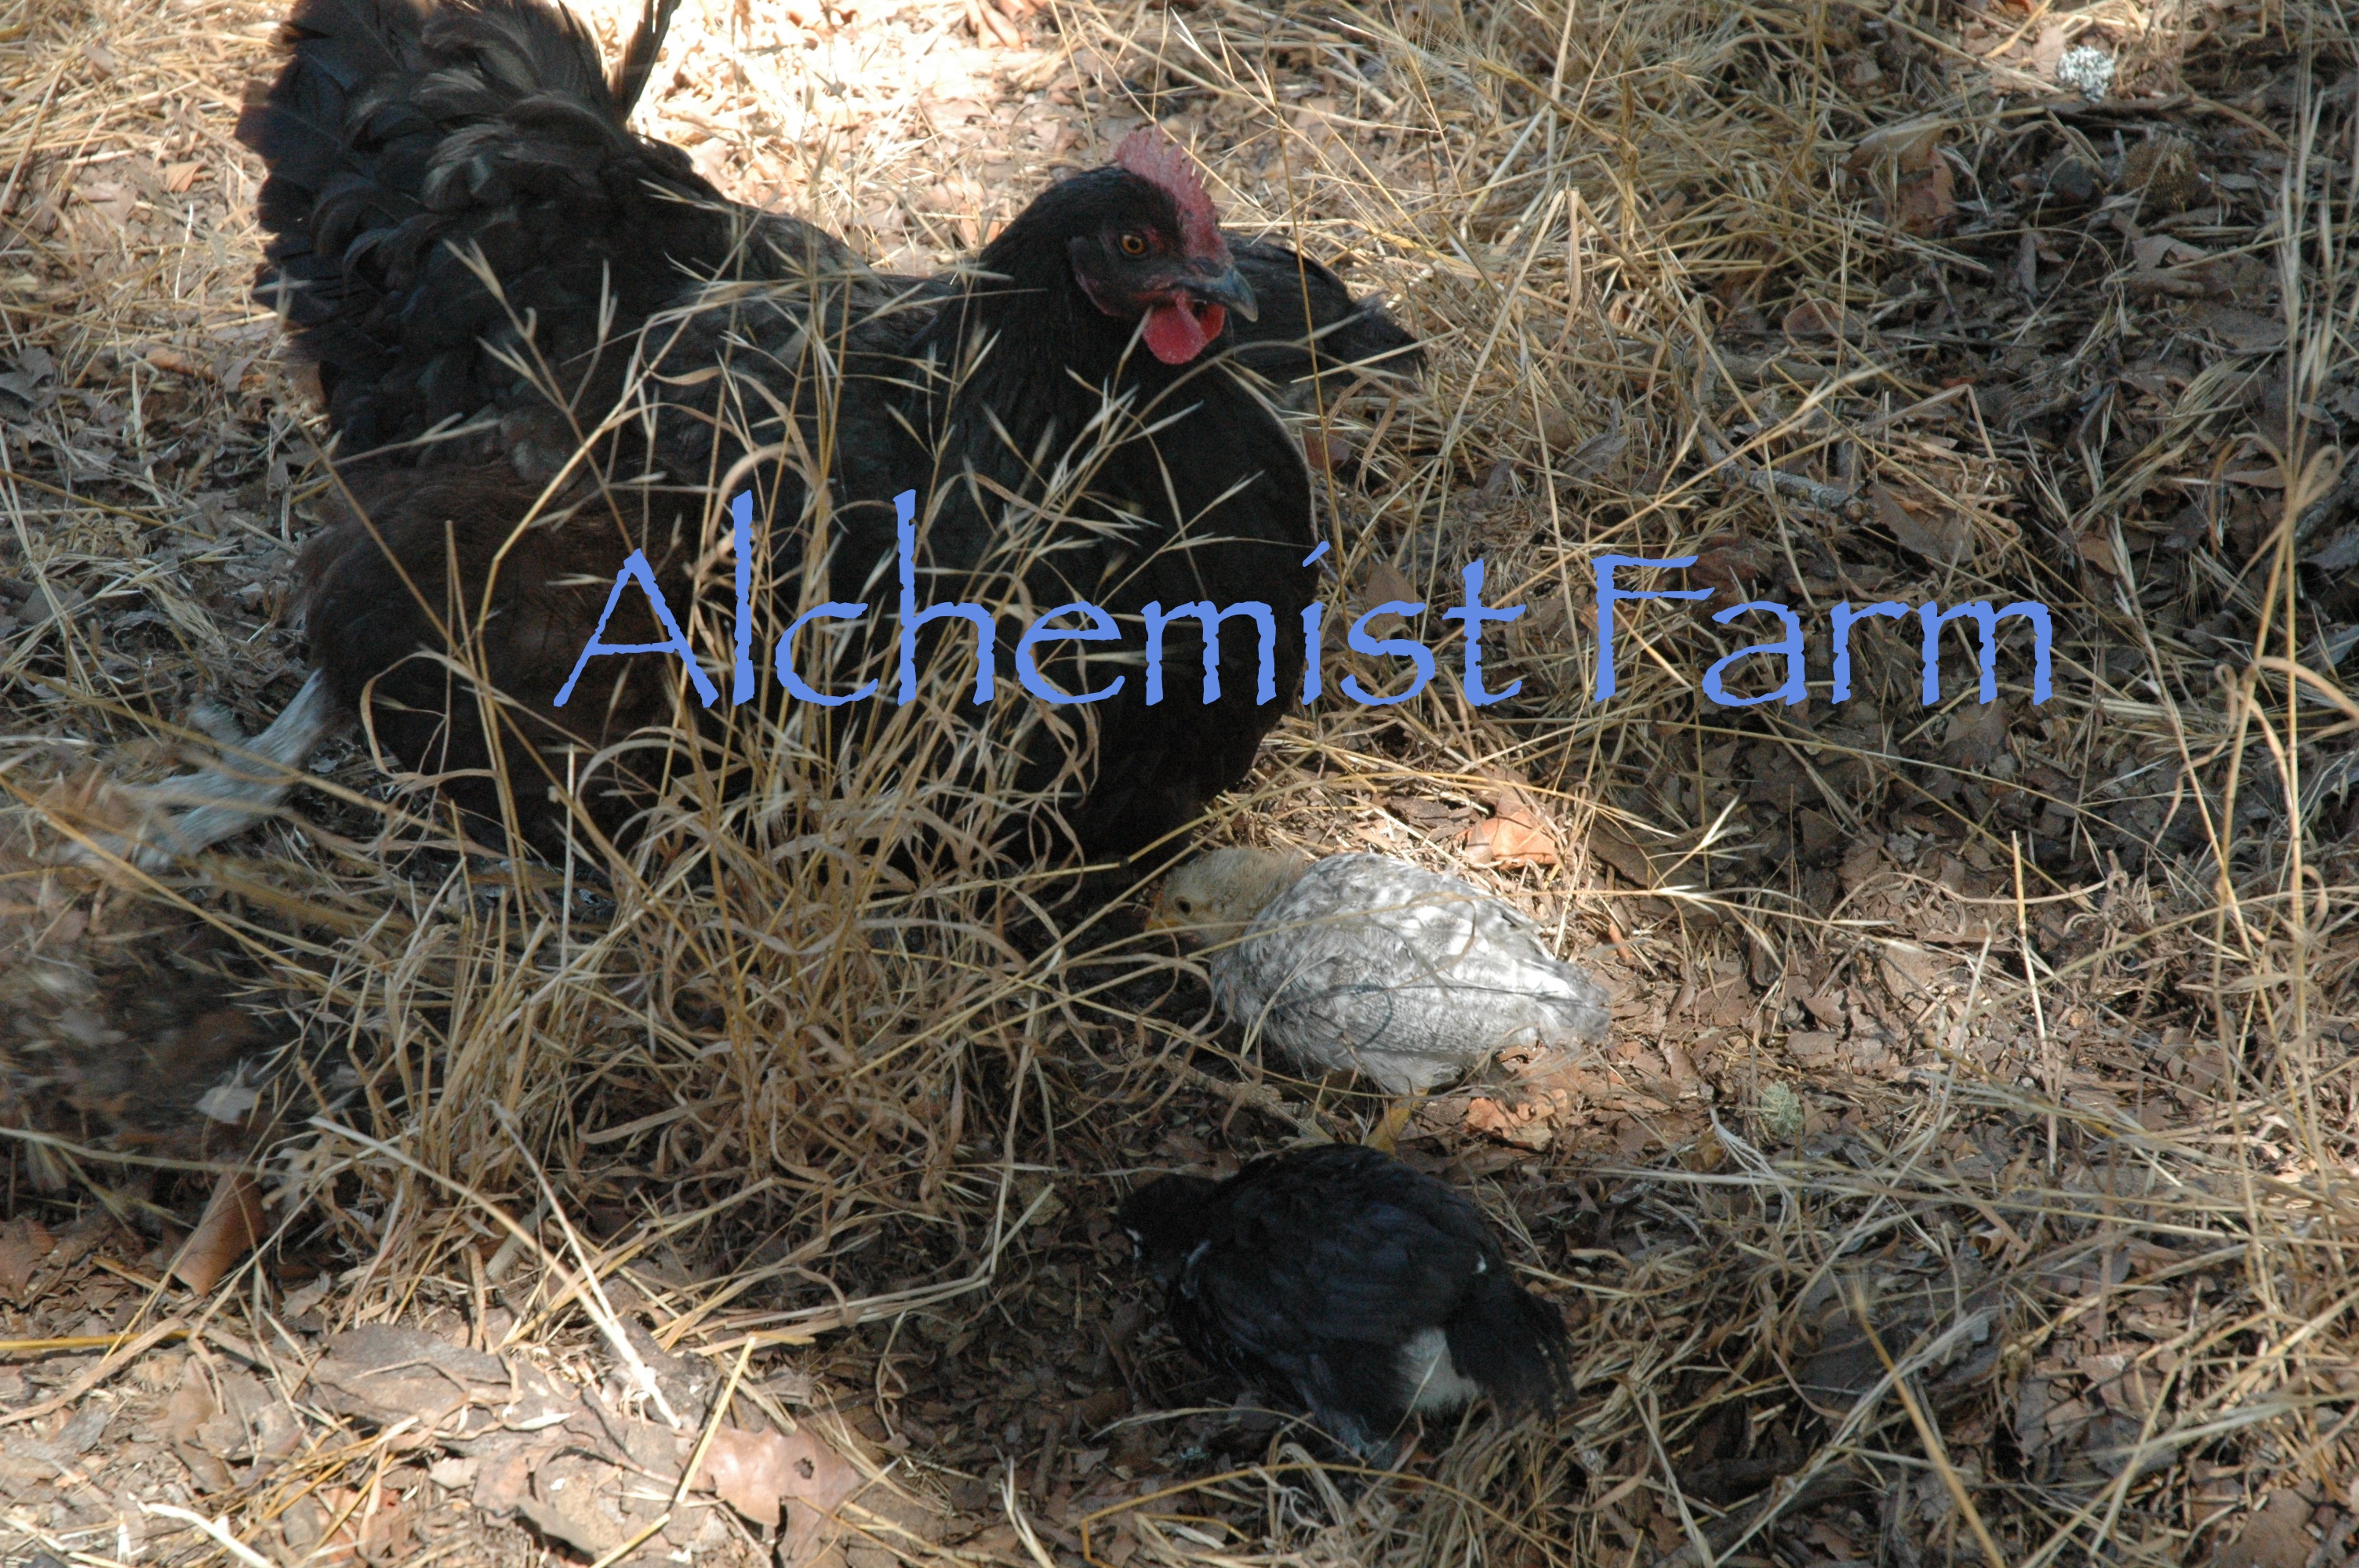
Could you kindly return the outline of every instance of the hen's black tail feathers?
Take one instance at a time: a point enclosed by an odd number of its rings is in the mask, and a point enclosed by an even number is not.
[[[671,299],[687,272],[709,274],[728,259],[743,224],[677,149],[636,138],[625,128],[627,107],[645,82],[672,4],[653,0],[609,82],[593,37],[554,0],[298,0],[282,37],[288,57],[276,80],[248,100],[237,134],[268,166],[258,212],[270,236],[257,289],[288,317],[298,351],[318,364],[332,420],[353,448],[413,439],[440,423],[482,416],[516,383],[496,350],[515,348],[514,324],[536,319],[538,357],[554,363],[579,353],[618,319],[625,328]]]
[[[1552,1409],[1565,1380],[1567,1333],[1559,1309],[1519,1286],[1500,1269],[1485,1275],[1487,1284],[1452,1317],[1444,1328],[1451,1360],[1462,1374],[1473,1379],[1503,1410]]]
[[[647,84],[679,0],[647,0],[640,20],[609,76],[609,91],[618,120],[631,112]]]
[[[1257,241],[1232,243],[1233,256],[1260,303],[1259,318],[1250,322],[1233,315],[1230,320],[1236,362],[1303,396],[1320,381],[1332,381],[1331,396],[1364,374],[1408,381],[1421,370],[1425,355],[1414,338],[1395,322],[1374,298],[1356,298],[1331,269],[1279,243]]]

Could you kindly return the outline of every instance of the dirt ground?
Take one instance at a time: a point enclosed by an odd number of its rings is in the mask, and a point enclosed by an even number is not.
[[[1534,915],[1614,996],[1605,1048],[1514,1054],[1420,1108],[1403,1156],[1475,1192],[1574,1334],[1573,1392],[1549,1417],[1429,1428],[1397,1476],[1364,1476],[1179,1352],[1109,1216],[1143,1172],[1213,1171],[1306,1137],[1363,1138],[1382,1108],[1362,1085],[1299,1078],[1213,1018],[1201,971],[1124,904],[1067,926],[943,876],[848,888],[809,833],[577,873],[463,853],[452,825],[351,736],[330,744],[281,820],[155,877],[61,865],[60,845],[125,811],[119,790],[266,723],[304,676],[288,572],[327,482],[318,407],[250,297],[258,167],[230,136],[242,91],[269,63],[275,9],[255,0],[0,0],[0,1563],[1357,1564],[2342,1564],[2359,1562],[2359,1188],[2354,1187],[2359,711],[2339,669],[2359,641],[2359,45],[2345,8],[2225,0],[1459,5],[687,0],[638,116],[735,198],[810,216],[887,267],[934,270],[1151,117],[1197,149],[1228,223],[1282,233],[1391,303],[1431,354],[1420,393],[1364,395],[1306,425],[1344,601],[1455,600],[1460,567],[1484,558],[1495,601],[1531,606],[1490,660],[1505,704],[1330,705],[1286,720],[1212,838],[1396,854],[1483,882]],[[2050,611],[2053,689],[2038,702],[2027,628],[2007,622],[1986,704],[1960,626],[1925,702],[1916,621],[1861,623],[1845,701],[1831,700],[1831,606],[1983,600]],[[1793,605],[1805,627],[1808,699],[1723,707],[1701,693],[1705,668],[1776,629],[1748,600]],[[1697,557],[1658,582],[1718,597],[1620,609],[1614,697],[1599,701],[1594,556]]]

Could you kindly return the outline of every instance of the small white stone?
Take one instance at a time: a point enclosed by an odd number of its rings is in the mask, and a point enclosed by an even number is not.
[[[196,1108],[200,1113],[215,1121],[233,1125],[242,1122],[259,1102],[260,1097],[256,1089],[231,1081],[212,1087],[198,1100]]]
[[[2109,93],[2118,66],[2114,57],[2104,49],[2083,44],[2069,49],[2059,59],[2055,69],[2056,79],[2060,85],[2076,89],[2093,103],[2103,101]]]

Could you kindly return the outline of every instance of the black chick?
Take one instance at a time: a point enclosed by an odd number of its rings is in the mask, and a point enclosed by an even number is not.
[[[1516,1283],[1494,1231],[1469,1198],[1367,1146],[1327,1144],[1258,1159],[1224,1184],[1183,1174],[1161,1178],[1133,1195],[1118,1217],[1165,1293],[1174,1334],[1198,1360],[1307,1409],[1321,1428],[1367,1459],[1386,1460],[1410,1415],[1453,1412],[1485,1394],[1505,1411],[1551,1407],[1563,1378],[1566,1335],[1559,1312]]]

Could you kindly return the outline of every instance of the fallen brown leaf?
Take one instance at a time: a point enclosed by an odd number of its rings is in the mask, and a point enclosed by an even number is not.
[[[1495,786],[1485,794],[1485,803],[1493,807],[1493,815],[1470,825],[1462,838],[1471,863],[1484,866],[1501,867],[1556,865],[1560,860],[1556,833],[1542,805],[1528,791],[1522,781],[1500,770],[1490,770]]]
[[[1854,335],[1859,329],[1858,319],[1849,312],[1832,305],[1815,300],[1805,300],[1789,310],[1783,321],[1782,330],[1788,336],[1798,339],[1831,338]]]
[[[1787,1052],[1797,1065],[1807,1069],[1823,1069],[1835,1065],[1841,1057],[1841,1042],[1835,1034],[1821,1032],[1792,1032],[1787,1037]]]
[[[1756,582],[1773,570],[1777,563],[1767,546],[1733,533],[1718,533],[1702,539],[1695,547],[1696,560],[1687,571],[1691,581],[1739,600],[1745,599]]]
[[[1945,231],[1956,219],[1954,177],[1947,160],[1936,154],[1925,168],[1903,173],[1898,177],[1895,204],[1897,222],[1904,232],[1926,237]]]
[[[372,1486],[365,1494],[333,1485],[322,1487],[316,1496],[332,1519],[342,1515],[342,1522],[313,1548],[306,1561],[321,1564],[348,1564],[357,1562],[377,1564],[400,1561],[407,1554],[414,1535],[409,1516],[396,1501],[388,1501],[381,1486]]]
[[[24,1304],[31,1279],[42,1260],[53,1250],[57,1243],[47,1229],[30,1217],[23,1217],[0,1226],[0,1296],[18,1304]]]
[[[1470,825],[1463,840],[1472,864],[1498,867],[1558,864],[1560,858],[1552,831],[1534,812],[1520,806],[1506,806],[1489,817]]]
[[[2006,702],[2003,699],[1977,707],[1969,714],[1953,717],[1945,749],[1946,756],[1954,765],[1971,771],[1982,769],[2006,752],[2009,719]]]
[[[1602,819],[1592,827],[1589,837],[1589,849],[1593,859],[1603,861],[1634,888],[1652,888],[1656,883],[1653,864],[1646,849]]]
[[[1365,563],[1354,576],[1354,595],[1361,611],[1383,602],[1398,601],[1416,603],[1421,601],[1416,588],[1400,569],[1388,561],[1380,558]]]
[[[2283,319],[2213,301],[2199,301],[2185,308],[2180,319],[2183,325],[2211,332],[2239,351],[2256,351],[2280,347],[2286,341],[2286,326]]]
[[[1477,1098],[1468,1103],[1463,1125],[1468,1129],[1521,1147],[1536,1149],[1545,1148],[1553,1137],[1553,1130],[1545,1118],[1518,1119],[1514,1112],[1495,1099]]]
[[[2251,1515],[2235,1541],[2219,1550],[2212,1560],[2215,1568],[2302,1568],[2311,1554],[2312,1543],[2306,1528],[2311,1508],[2297,1494],[2288,1490],[2272,1493],[2264,1507]]]
[[[1963,516],[1952,511],[1907,500],[1880,483],[1870,487],[1879,524],[1891,532],[1901,547],[1939,565],[1951,565],[1964,558],[1973,549],[1973,532]]]
[[[1353,455],[1353,448],[1348,439],[1340,435],[1310,431],[1304,434],[1303,442],[1306,460],[1312,471],[1321,473],[1332,472],[1346,464]]]
[[[2076,542],[2078,554],[2087,562],[2110,576],[2120,577],[2124,572],[2110,534],[2093,532],[2080,536]]]
[[[1930,117],[1910,120],[1879,127],[1866,135],[1844,158],[1844,168],[1853,174],[1865,173],[1879,162],[1889,160],[1903,169],[1926,167],[1952,124],[1947,118]]]
[[[712,1491],[748,1520],[770,1528],[787,1519],[789,1541],[783,1560],[790,1563],[799,1561],[799,1552],[815,1541],[827,1518],[863,1484],[861,1475],[833,1449],[805,1430],[786,1437],[773,1432],[756,1433],[724,1428],[716,1432],[694,1486]],[[802,1506],[788,1511],[788,1502]]]

